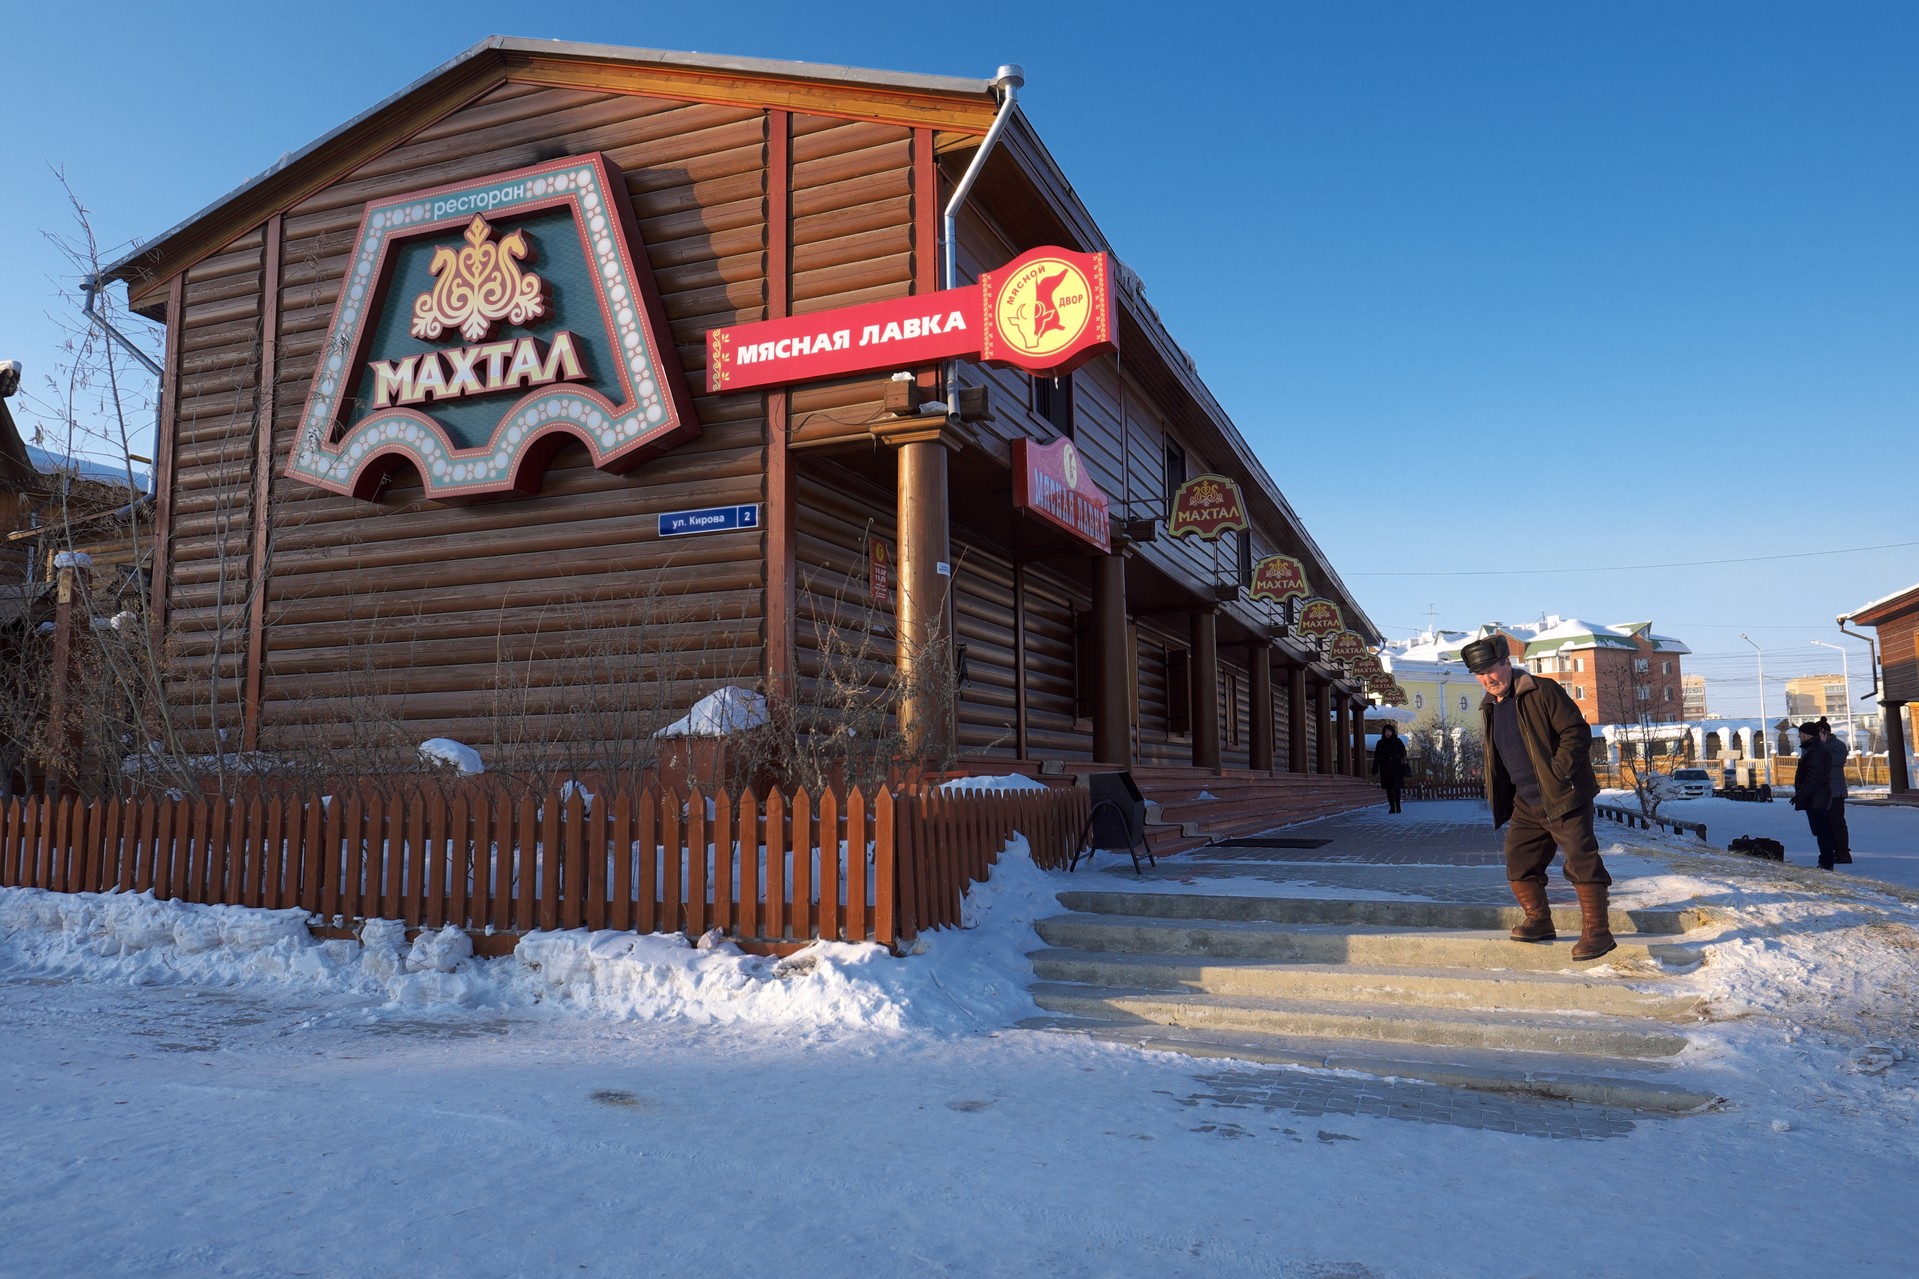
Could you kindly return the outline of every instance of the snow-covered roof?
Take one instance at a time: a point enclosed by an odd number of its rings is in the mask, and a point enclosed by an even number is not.
[[[1633,650],[1637,647],[1631,638],[1612,627],[1589,623],[1576,618],[1569,618],[1539,633],[1526,646],[1526,656],[1533,656],[1569,648],[1597,648],[1601,647]]]
[[[1840,623],[1861,618],[1889,605],[1919,602],[1919,582],[1914,585],[1872,601],[1838,617],[1836,621]]]
[[[103,462],[88,458],[67,455],[29,444],[25,446],[29,458],[36,469],[43,474],[51,475],[65,473],[83,479],[127,487],[130,470],[135,489],[145,491],[149,486],[149,473],[136,467]]]

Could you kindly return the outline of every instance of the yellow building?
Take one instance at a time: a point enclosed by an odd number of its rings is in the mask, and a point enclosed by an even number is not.
[[[1502,627],[1486,625],[1470,632],[1431,631],[1404,647],[1388,649],[1381,659],[1407,696],[1406,708],[1414,713],[1413,726],[1444,720],[1478,726],[1477,706],[1484,691],[1459,659],[1459,651],[1466,643],[1492,634],[1503,638],[1514,657],[1523,654],[1527,640]]]

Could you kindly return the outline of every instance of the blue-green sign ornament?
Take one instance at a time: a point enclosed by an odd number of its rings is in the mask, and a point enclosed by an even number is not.
[[[596,467],[616,473],[697,433],[698,426],[617,169],[595,153],[371,203],[365,209],[286,473],[289,478],[364,499],[373,497],[397,471],[417,471],[428,498],[447,500],[538,490],[548,460],[569,438],[584,443]]]

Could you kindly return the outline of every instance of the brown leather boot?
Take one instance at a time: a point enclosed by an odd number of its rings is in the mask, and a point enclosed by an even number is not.
[[[1554,940],[1556,934],[1549,907],[1545,885],[1528,880],[1524,881],[1508,881],[1511,891],[1524,912],[1525,917],[1509,934],[1513,940],[1525,942],[1540,942]]]
[[[1576,961],[1595,959],[1616,949],[1616,942],[1609,928],[1609,911],[1608,886],[1601,884],[1576,884],[1575,889],[1581,910],[1582,928],[1580,937],[1572,949],[1571,958]]]

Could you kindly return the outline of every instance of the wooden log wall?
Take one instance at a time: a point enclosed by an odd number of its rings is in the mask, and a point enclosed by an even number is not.
[[[1022,638],[1017,628],[1016,573],[1013,565],[997,550],[977,541],[955,540],[952,583],[955,644],[964,646],[963,678],[956,691],[955,726],[957,744],[962,755],[1016,758],[1019,754],[1019,658]],[[1028,611],[1024,643],[1029,691],[1037,654],[1045,645],[1035,643],[1035,617],[1030,589],[1025,603]],[[1071,662],[1070,620],[1066,641],[1066,659]],[[1056,625],[1049,630],[1053,641],[1058,639]]]
[[[505,84],[420,132],[191,270],[180,314],[181,384],[171,458],[175,478],[166,605],[183,700],[203,728],[220,727],[203,708],[244,703],[249,631],[258,650],[258,742],[266,750],[357,745],[369,721],[413,740],[446,735],[486,748],[510,719],[522,742],[631,734],[643,720],[664,723],[719,683],[756,683],[763,673],[765,545],[755,532],[659,541],[655,519],[662,510],[762,500],[768,447],[760,396],[695,397],[703,434],[618,478],[592,469],[581,446],[561,450],[538,497],[452,507],[422,501],[418,486],[395,485],[369,504],[281,478],[365,202],[531,164],[556,155],[605,150],[625,174],[637,222],[689,384],[700,389],[706,329],[765,315],[769,113],[630,95]],[[254,423],[263,368],[273,379],[271,449],[257,457]],[[250,592],[264,590],[256,625],[248,627]]]
[[[187,271],[182,296],[186,317],[178,338],[177,390],[172,411],[172,472],[166,617],[169,662],[181,678],[170,688],[176,716],[208,737],[220,730],[237,739],[241,726],[248,611],[253,580],[250,534],[256,466],[253,445],[264,405],[261,390],[267,231],[262,227]]]
[[[890,563],[898,551],[893,496],[827,459],[807,461],[796,467],[798,584],[796,593],[798,694],[804,702],[828,695],[821,682],[831,674],[845,680],[858,670],[872,687],[882,687],[895,676],[896,649],[891,623],[893,605],[876,604],[871,598],[867,555],[869,539],[885,542]],[[889,588],[897,596],[897,575]]]
[[[888,125],[795,114],[791,118],[791,312],[796,315],[899,297],[935,288],[938,246],[924,235],[919,221],[932,206],[915,187],[915,153],[932,147],[931,134]],[[811,384],[792,388],[789,442],[799,448],[866,438],[869,425],[883,412],[883,392],[890,373]]]

